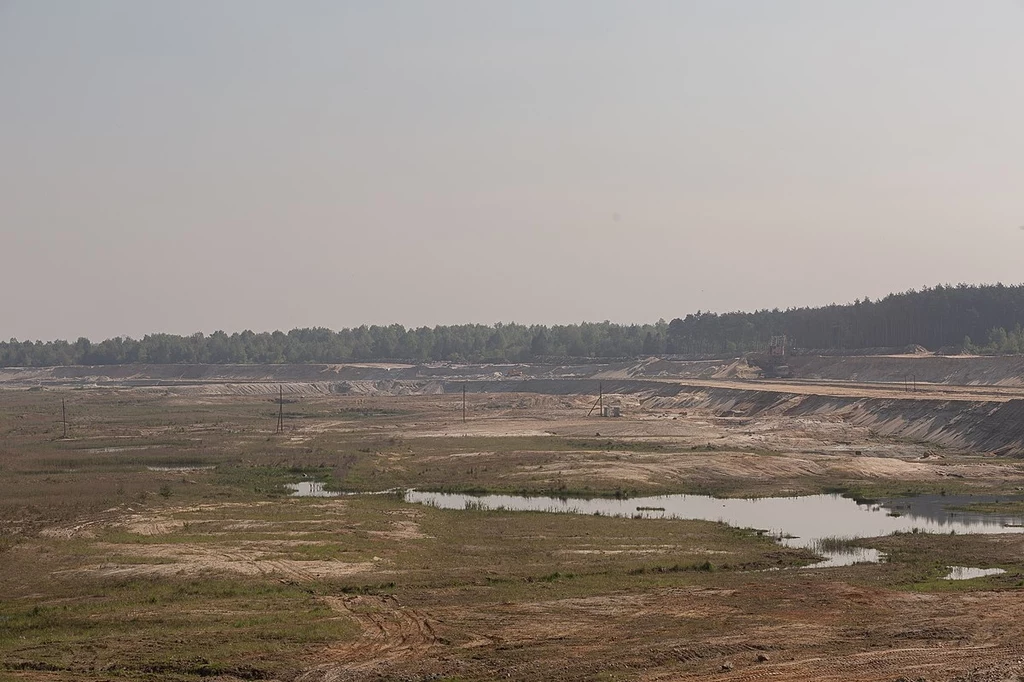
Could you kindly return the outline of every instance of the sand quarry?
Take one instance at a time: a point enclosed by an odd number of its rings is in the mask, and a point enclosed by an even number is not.
[[[0,557],[1,668],[10,679],[276,679],[287,680],[436,679],[1011,680],[1024,675],[1024,536],[1013,528],[986,535],[905,534],[862,541],[886,554],[886,562],[811,570],[813,552],[781,546],[769,537],[711,522],[466,509],[444,510],[405,502],[396,494],[292,499],[285,484],[312,479],[351,493],[409,489],[627,497],[675,493],[765,497],[836,492],[877,500],[919,493],[976,500],[1003,514],[1021,513],[1024,479],[1024,360],[1008,358],[914,356],[792,357],[793,378],[765,380],[743,359],[556,365],[131,366],[0,370],[3,491]],[[941,578],[947,566],[1000,567],[1001,575],[954,583]],[[64,439],[59,400],[69,405],[71,433]],[[619,418],[599,416],[599,405],[619,409]],[[135,638],[122,636],[125,621],[134,623]]]

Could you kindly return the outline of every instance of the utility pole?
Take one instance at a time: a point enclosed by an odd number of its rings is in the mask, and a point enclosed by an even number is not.
[[[67,427],[66,403],[66,399],[62,398],[62,416],[63,430],[63,434],[62,438],[66,440],[68,436]]]
[[[593,412],[596,408],[600,407],[600,412],[599,416],[604,417],[603,404],[603,383],[599,383],[599,399],[592,406],[588,412],[587,416],[590,417]]]
[[[467,390],[465,381],[463,385],[462,398],[462,419],[463,423],[466,423],[466,392]]]
[[[276,433],[283,433],[284,429],[283,426],[283,387],[279,386],[279,411],[277,427]]]

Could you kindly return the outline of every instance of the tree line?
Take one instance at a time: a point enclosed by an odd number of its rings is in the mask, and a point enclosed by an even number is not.
[[[607,322],[548,326],[507,323],[406,328],[401,325],[369,326],[333,331],[322,327],[258,333],[251,331],[189,335],[151,334],[139,339],[118,337],[95,343],[84,337],[74,341],[0,341],[0,367],[31,366],[203,363],[332,363],[381,360],[476,362],[520,362],[567,358],[609,359],[659,355],[706,356],[765,351],[772,336],[787,336],[789,348],[839,351],[866,348],[899,348],[914,344],[948,352],[1024,353],[1024,285],[963,285],[939,286],[893,294],[879,300],[859,299],[850,304],[726,313],[698,312],[667,322],[626,325]]]

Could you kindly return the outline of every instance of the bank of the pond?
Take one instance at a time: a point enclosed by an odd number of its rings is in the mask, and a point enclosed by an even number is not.
[[[947,506],[963,505],[965,498],[930,496],[863,504],[836,494],[748,499],[720,498],[697,495],[670,495],[627,499],[575,499],[505,495],[472,495],[407,491],[405,499],[409,502],[425,504],[445,509],[467,509],[571,513],[646,518],[663,518],[712,521],[762,531],[774,537],[784,546],[811,549],[825,558],[812,566],[820,568],[881,561],[881,554],[875,549],[855,546],[845,541],[901,533],[1024,533],[1024,517],[997,516],[948,510]]]
[[[855,539],[885,536],[900,533],[971,534],[1024,533],[1024,515],[994,515],[963,510],[972,504],[992,502],[998,497],[925,495],[864,503],[836,494],[744,499],[681,494],[620,499],[610,498],[577,498],[491,494],[477,495],[406,490],[403,495],[406,502],[427,505],[442,509],[564,513],[657,519],[703,520],[723,523],[740,528],[749,528],[770,535],[786,547],[810,549],[824,558],[809,569],[879,562],[884,557],[878,550],[853,543]],[[311,480],[288,485],[295,497],[338,497],[343,495],[372,493],[343,493],[325,490],[323,483]]]

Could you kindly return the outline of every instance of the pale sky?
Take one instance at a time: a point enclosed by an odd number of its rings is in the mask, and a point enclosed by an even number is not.
[[[409,0],[316,1],[206,0],[0,0],[0,338],[59,338],[325,327],[397,322],[410,326],[473,322],[651,322],[695,312],[826,304],[940,283],[1024,282],[1024,2],[1017,0]]]

